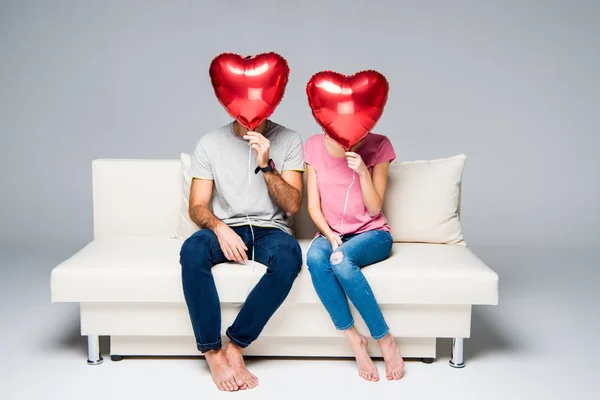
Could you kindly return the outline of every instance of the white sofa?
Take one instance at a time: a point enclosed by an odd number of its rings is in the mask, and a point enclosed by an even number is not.
[[[109,336],[111,360],[119,360],[126,356],[177,356],[201,355],[197,350],[181,286],[179,251],[183,241],[174,237],[181,209],[182,176],[180,160],[94,160],[93,165],[93,204],[94,240],[53,270],[51,276],[52,302],[74,302],[80,304],[81,334],[88,337],[88,364],[101,364],[99,336]],[[464,245],[395,243],[392,255],[385,261],[362,269],[372,287],[404,357],[431,362],[436,356],[436,338],[453,338],[451,366],[463,367],[463,339],[470,337],[471,305],[495,305],[498,301],[498,276]],[[340,332],[336,331],[313,288],[308,271],[304,266],[285,302],[268,323],[259,339],[246,350],[247,355],[276,356],[352,356],[351,351]],[[251,285],[257,282],[264,270],[264,265],[220,264],[213,269],[222,305],[223,329],[232,322]],[[294,219],[294,230],[305,255],[315,231],[303,203],[303,208]],[[360,317],[356,315],[357,328],[364,333],[369,333]],[[380,356],[376,343],[371,343],[373,356]],[[386,198],[387,208],[394,206],[394,199]]]

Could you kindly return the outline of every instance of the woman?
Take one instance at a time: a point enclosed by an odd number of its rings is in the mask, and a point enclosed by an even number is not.
[[[307,256],[307,262],[315,290],[332,319],[335,327],[347,336],[356,358],[360,376],[369,381],[379,381],[378,371],[367,350],[367,338],[356,330],[349,306],[347,296],[357,309],[368,327],[372,336],[380,345],[386,366],[386,376],[388,380],[398,380],[402,376],[404,363],[368,282],[362,273],[361,268],[388,258],[392,248],[392,238],[386,217],[381,213],[387,182],[389,164],[396,156],[390,141],[386,136],[370,133],[348,152],[325,133],[313,136],[305,144],[305,161],[307,165],[308,212],[320,232],[310,245]]]

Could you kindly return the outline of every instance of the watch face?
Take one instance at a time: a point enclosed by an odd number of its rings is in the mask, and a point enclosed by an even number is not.
[[[269,166],[273,169],[275,168],[275,164],[273,160],[271,159],[269,163]]]

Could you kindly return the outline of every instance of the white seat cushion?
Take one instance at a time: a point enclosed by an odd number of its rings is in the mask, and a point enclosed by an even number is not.
[[[179,261],[179,251],[184,241],[172,238],[135,236],[97,239],[54,269],[51,276],[52,301],[59,302],[184,302]],[[387,260],[364,268],[364,272],[380,304],[498,304],[498,276],[466,247],[435,244],[396,243],[393,248],[393,253]],[[221,302],[238,303],[244,300],[251,286],[256,283],[266,268],[262,264],[248,262],[244,265],[229,263],[216,265],[213,270]],[[304,266],[286,302],[305,303],[316,303],[320,301],[314,290],[307,267]],[[305,257],[310,241],[301,239],[300,243]]]

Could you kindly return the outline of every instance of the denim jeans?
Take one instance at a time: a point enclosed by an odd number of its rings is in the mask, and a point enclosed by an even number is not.
[[[346,330],[354,325],[347,298],[351,301],[360,314],[370,331],[372,337],[377,340],[387,335],[389,329],[370,286],[362,272],[361,268],[387,258],[391,252],[393,240],[391,234],[379,229],[341,238],[343,243],[332,255],[332,247],[329,241],[323,236],[319,236],[312,242],[307,255],[307,263],[315,289],[321,301],[330,315],[335,327],[339,330]]]
[[[253,227],[255,239],[253,244],[250,226],[231,227],[242,239],[248,249],[248,257],[251,258],[253,246],[256,262],[267,265],[267,271],[251,291],[232,325],[226,331],[226,335],[236,345],[245,348],[257,338],[270,318],[286,298],[302,266],[302,254],[298,242],[289,234],[277,228],[269,228]],[[184,242],[180,252],[180,262],[182,269],[182,281],[184,294],[196,339],[198,349],[203,353],[221,348],[221,309],[218,295],[211,269],[214,265],[227,261],[220,247],[217,237],[211,230],[203,229],[194,234]]]

